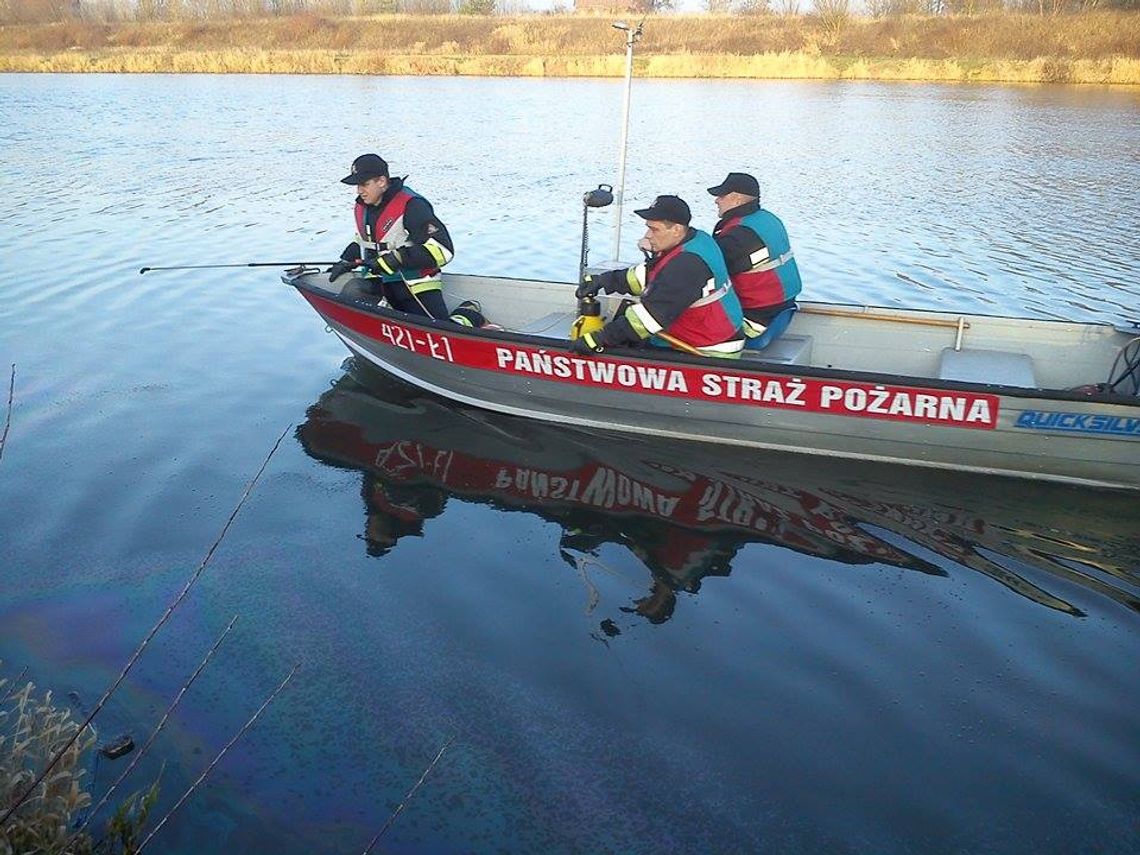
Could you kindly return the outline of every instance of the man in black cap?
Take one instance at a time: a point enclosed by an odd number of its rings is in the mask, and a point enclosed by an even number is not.
[[[776,215],[760,207],[758,180],[747,173],[730,172],[722,183],[707,190],[714,197],[720,219],[713,230],[713,235],[725,258],[731,278],[744,310],[748,349],[761,348],[770,343],[786,329],[797,307],[795,298],[801,291],[801,279],[784,225]]]
[[[650,207],[634,212],[648,223],[642,243],[653,253],[647,262],[634,267],[588,276],[576,291],[579,298],[603,292],[630,294],[641,298],[594,333],[589,333],[573,341],[571,349],[580,354],[602,353],[608,347],[648,344],[679,349],[717,357],[738,357],[744,345],[742,309],[730,282],[724,259],[714,240],[706,233],[690,227],[690,207],[676,195],[661,195]]]
[[[357,238],[345,248],[340,260],[328,270],[330,283],[358,268],[364,268],[358,275],[365,295],[386,297],[390,306],[398,311],[440,319],[448,318],[448,313],[442,295],[440,268],[452,260],[454,249],[447,227],[437,218],[429,201],[404,185],[404,179],[390,177],[387,161],[375,154],[364,154],[353,161],[351,173],[340,181],[356,187],[355,215]]]

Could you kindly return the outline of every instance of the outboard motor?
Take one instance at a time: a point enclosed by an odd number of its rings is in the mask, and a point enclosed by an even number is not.
[[[600,184],[598,187],[585,193],[583,197],[583,214],[581,250],[578,281],[583,283],[588,260],[588,212],[590,208],[602,208],[611,205],[614,199],[612,185]],[[602,317],[600,302],[591,296],[582,298],[578,302],[578,316],[571,327],[570,334],[571,339],[576,339],[587,333],[597,331],[603,327],[606,320]]]
[[[581,249],[578,282],[583,281],[588,261],[588,212],[590,208],[601,208],[609,206],[614,200],[612,185],[600,184],[598,187],[585,193],[583,197],[583,215]]]

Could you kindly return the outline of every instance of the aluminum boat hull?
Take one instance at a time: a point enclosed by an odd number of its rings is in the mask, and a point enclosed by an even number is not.
[[[479,297],[492,321],[507,316],[516,330],[473,330],[411,316],[337,294],[320,272],[286,277],[352,352],[396,377],[446,398],[499,412],[568,424],[726,444],[1140,490],[1140,397],[951,380],[920,374],[939,351],[960,350],[964,330],[1039,355],[1032,342],[1039,338],[1091,381],[1103,377],[1089,374],[1130,341],[1130,332],[1104,324],[1081,324],[820,306],[793,325],[811,331],[821,344],[808,364],[782,364],[759,356],[743,360],[702,359],[659,348],[614,351],[592,358],[570,353],[567,328],[527,333],[537,320],[573,306],[572,285],[456,275],[447,279],[449,300]],[[898,348],[899,373],[832,365],[827,337],[845,341],[852,363],[869,362],[877,348]]]

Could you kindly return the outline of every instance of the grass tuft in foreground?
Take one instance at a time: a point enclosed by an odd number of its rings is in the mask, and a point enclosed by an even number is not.
[[[19,799],[45,766],[79,729],[68,710],[55,707],[50,691],[37,698],[31,681],[10,692],[8,680],[0,680],[0,810],[5,810]],[[91,842],[88,837],[69,848],[68,843],[79,812],[90,804],[90,797],[83,785],[83,757],[94,745],[95,735],[89,731],[65,751],[52,774],[39,785],[20,810],[0,830],[0,852],[91,852]]]

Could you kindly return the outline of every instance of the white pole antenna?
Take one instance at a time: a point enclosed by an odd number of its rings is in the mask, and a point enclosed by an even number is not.
[[[622,210],[624,199],[624,186],[632,78],[634,45],[641,38],[644,19],[634,27],[623,21],[613,22],[612,27],[626,33],[626,44],[625,88],[623,102],[623,116],[619,150],[619,162],[617,182],[613,192],[616,204],[613,255],[615,261],[619,259],[622,221]]]

